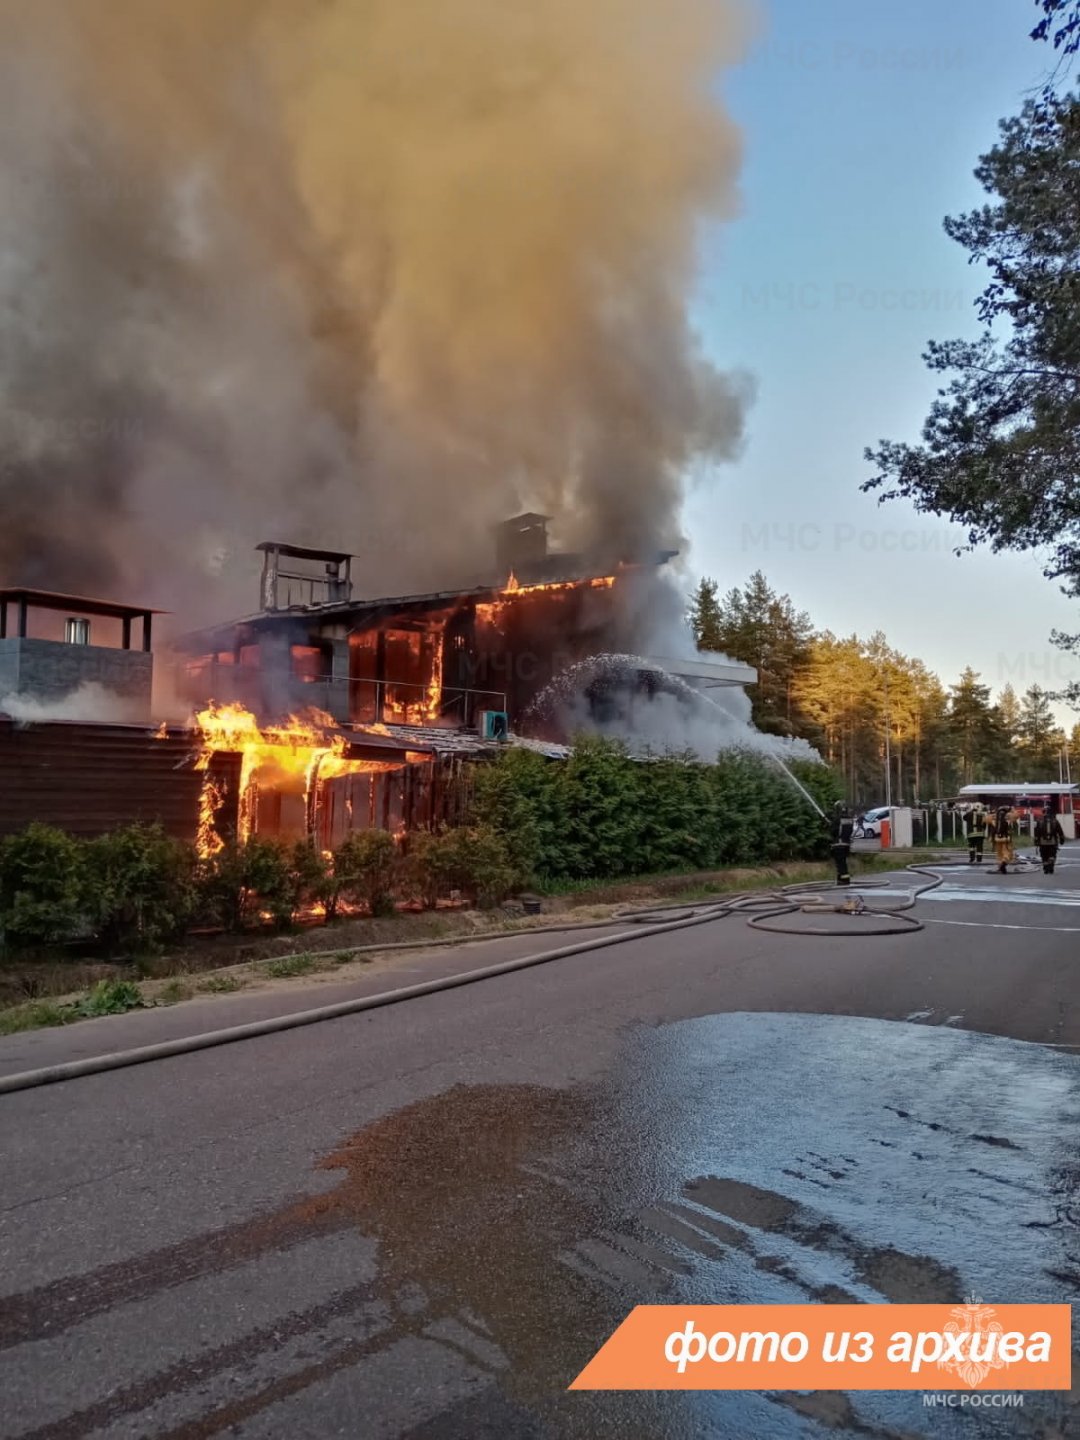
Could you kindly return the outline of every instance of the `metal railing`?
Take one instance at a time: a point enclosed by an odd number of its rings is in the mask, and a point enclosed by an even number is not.
[[[290,672],[282,676],[258,666],[229,664],[213,661],[197,666],[179,666],[176,689],[192,703],[240,703],[255,712],[313,708],[324,711],[342,723],[427,725],[467,729],[476,725],[482,711],[507,711],[507,693],[444,685],[432,713],[431,687],[402,681],[323,676],[309,678]]]

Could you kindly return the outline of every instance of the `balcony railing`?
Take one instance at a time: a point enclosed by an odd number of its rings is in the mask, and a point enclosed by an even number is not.
[[[260,667],[209,661],[198,665],[178,667],[177,689],[191,704],[238,703],[255,712],[315,709],[324,711],[342,724],[405,724],[467,729],[477,726],[482,711],[507,711],[507,693],[454,686],[444,687],[433,705],[431,687],[393,680],[377,680],[322,676],[309,678],[292,673],[281,677]]]

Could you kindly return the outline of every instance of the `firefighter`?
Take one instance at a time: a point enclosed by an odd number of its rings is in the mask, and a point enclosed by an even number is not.
[[[848,886],[852,883],[848,867],[854,828],[854,823],[850,813],[842,802],[837,802],[829,823],[832,842],[831,852],[837,871],[837,885]]]
[[[968,836],[969,856],[969,864],[981,864],[983,859],[983,852],[987,829],[987,814],[981,803],[975,803],[965,816],[965,828]]]
[[[1065,843],[1065,836],[1059,821],[1048,805],[1043,811],[1041,817],[1036,821],[1033,832],[1033,840],[1040,853],[1044,873],[1053,875],[1059,847]]]
[[[998,873],[1007,874],[1007,864],[1015,862],[1016,857],[1013,841],[1012,815],[1008,806],[1000,806],[997,811],[991,824],[991,836],[995,849],[995,857],[998,863]]]

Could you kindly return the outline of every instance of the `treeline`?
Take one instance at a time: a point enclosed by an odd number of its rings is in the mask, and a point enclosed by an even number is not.
[[[471,771],[468,824],[440,833],[414,833],[399,841],[383,830],[355,832],[332,854],[322,854],[304,840],[291,843],[257,836],[205,860],[157,827],[129,826],[88,842],[40,824],[0,841],[0,953],[18,953],[84,941],[109,954],[132,954],[180,941],[192,927],[215,926],[233,933],[267,925],[283,928],[316,912],[331,920],[347,906],[375,915],[393,914],[399,904],[411,901],[427,908],[455,895],[487,908],[522,890],[586,881],[815,857],[826,853],[827,837],[819,819],[778,768],[756,755],[731,752],[710,766],[684,755],[636,761],[616,741],[584,739],[564,764],[516,748]],[[840,794],[836,776],[824,766],[802,763],[792,767],[824,809]]]
[[[848,800],[863,806],[884,802],[886,753],[894,803],[946,799],[964,785],[978,782],[1057,781],[1060,757],[1067,746],[1075,764],[1080,756],[1080,724],[1067,736],[1055,720],[1048,694],[1036,684],[1020,696],[1009,683],[996,696],[971,667],[947,688],[925,664],[890,647],[880,631],[867,640],[817,631],[807,613],[797,609],[789,597],[775,593],[759,570],[742,589],[734,588],[721,598],[715,581],[703,578],[693,598],[690,620],[700,650],[721,652],[758,668],[759,682],[749,691],[755,724],[764,732],[807,739],[843,779]]]

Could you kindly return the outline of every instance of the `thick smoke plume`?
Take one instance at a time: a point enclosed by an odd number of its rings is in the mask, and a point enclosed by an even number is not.
[[[806,741],[764,734],[753,725],[751,703],[741,686],[701,691],[646,657],[623,654],[601,654],[567,667],[539,694],[527,718],[546,737],[570,742],[579,734],[598,734],[623,741],[634,754],[691,753],[710,764],[721,752],[736,749],[786,760],[820,761],[820,756]],[[697,660],[718,660],[720,656],[696,655]]]
[[[560,516],[564,546],[598,546],[618,557],[677,543],[681,478],[692,463],[731,456],[740,439],[745,382],[719,373],[699,355],[687,317],[699,223],[731,217],[740,141],[715,94],[719,74],[739,58],[746,25],[733,0],[95,0],[0,0],[5,123],[0,133],[0,512],[0,580],[106,593],[208,615],[252,604],[250,546],[268,536],[351,549],[366,559],[360,583],[369,594],[488,569],[490,524],[523,507]]]

